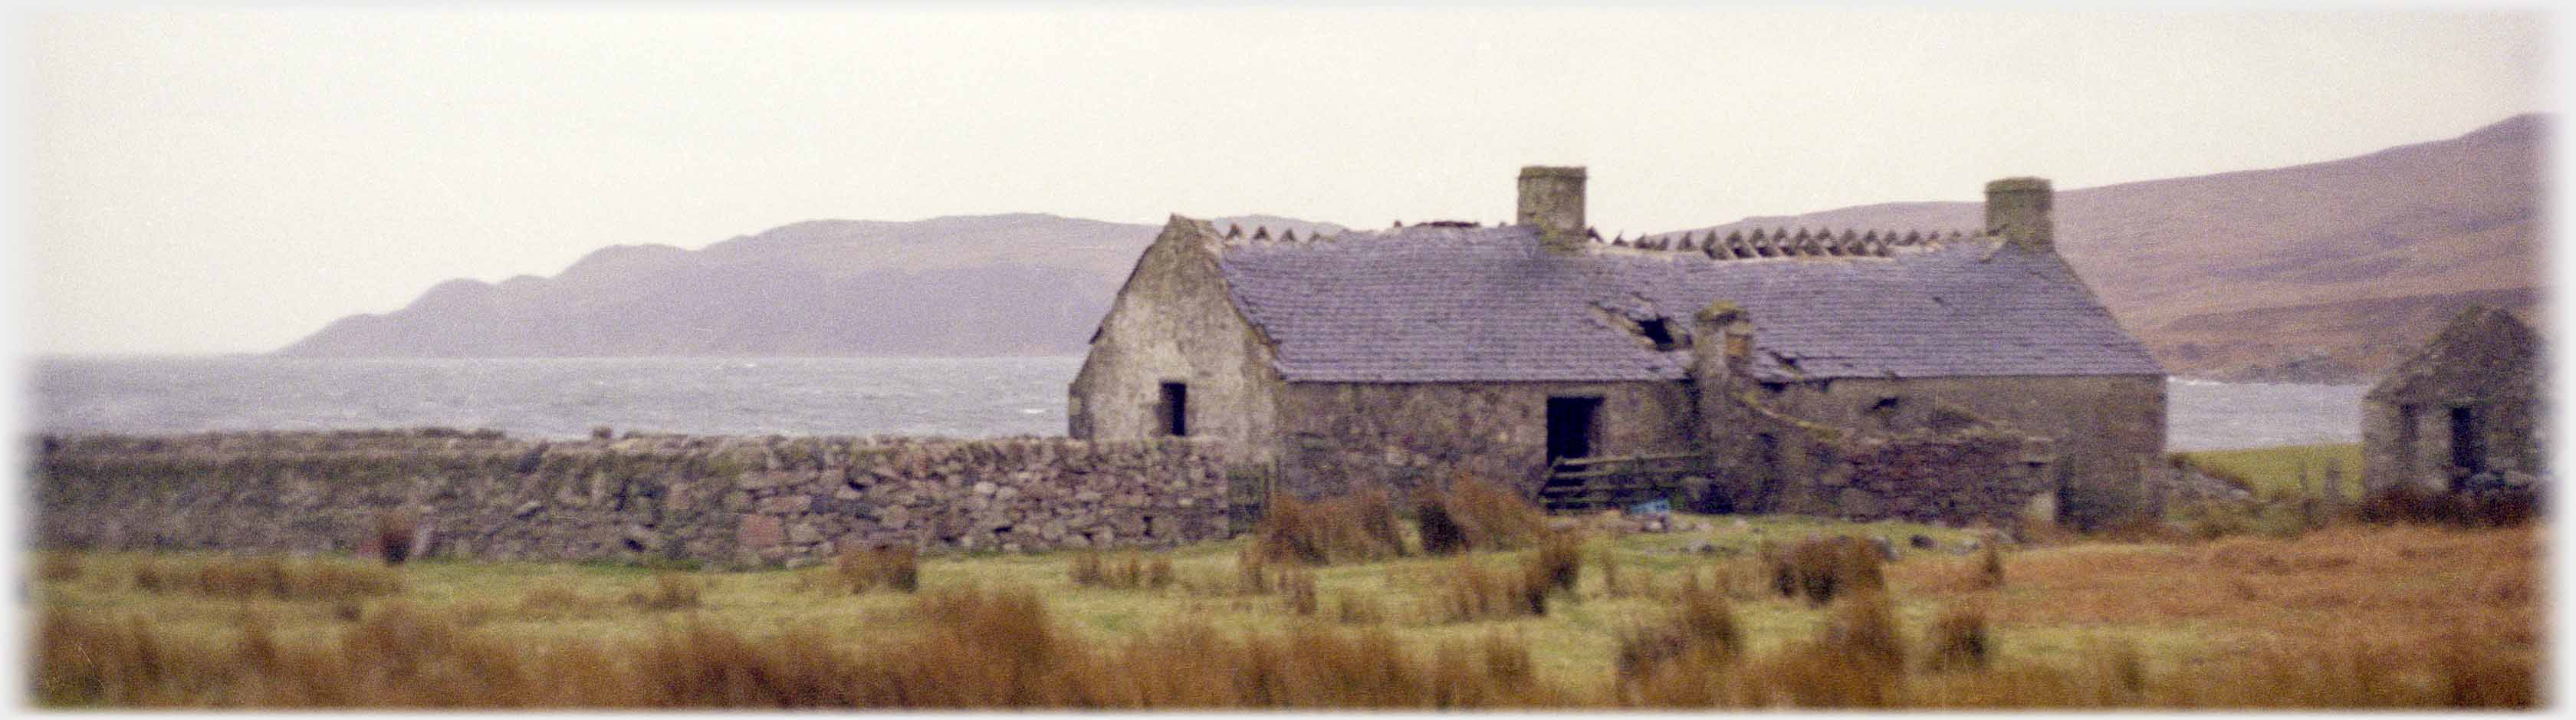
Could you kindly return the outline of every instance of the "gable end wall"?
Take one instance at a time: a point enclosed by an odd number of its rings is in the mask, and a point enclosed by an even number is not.
[[[1129,440],[1164,436],[1160,407],[1162,382],[1187,383],[1187,427],[1190,437],[1222,442],[1231,461],[1265,463],[1275,456],[1276,436],[1274,425],[1278,376],[1271,363],[1271,350],[1233,306],[1216,259],[1213,231],[1202,221],[1175,217],[1140,258],[1103,321],[1081,369],[1069,387],[1069,434],[1078,439]]]

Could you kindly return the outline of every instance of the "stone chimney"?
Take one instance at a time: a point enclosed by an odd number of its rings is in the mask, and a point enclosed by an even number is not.
[[[2053,247],[2052,189],[2049,180],[2035,177],[2013,177],[1992,181],[1986,185],[1986,224],[1989,231],[2004,238],[2016,247],[2036,251],[2052,251]]]
[[[1566,167],[1525,166],[1519,174],[1517,224],[1535,224],[1542,233],[1542,245],[1551,251],[1578,252],[1587,244],[1585,218],[1585,193],[1586,169],[1580,166]]]

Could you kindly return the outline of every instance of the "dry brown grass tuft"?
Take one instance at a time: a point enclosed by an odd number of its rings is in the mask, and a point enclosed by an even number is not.
[[[849,706],[863,703],[869,690],[882,691],[883,685],[864,684],[866,665],[852,653],[834,647],[813,630],[790,631],[757,642],[731,630],[707,625],[693,617],[678,628],[665,628],[630,650],[636,661],[630,665],[592,668],[606,676],[618,693],[610,707],[681,708],[779,708]]]
[[[1371,543],[1370,551],[1403,558],[1409,555],[1398,524],[1392,496],[1383,488],[1367,487],[1356,492],[1347,499],[1347,510],[1363,536]]]
[[[1088,548],[1075,552],[1070,561],[1070,581],[1077,586],[1101,586],[1107,584],[1104,554],[1096,549]]]
[[[1394,636],[1377,627],[1349,634],[1301,624],[1279,635],[1249,635],[1231,640],[1202,625],[1182,625],[1128,644],[1107,661],[1098,692],[1107,707],[1286,708],[1462,708],[1560,706],[1575,704],[1574,699],[1533,677],[1533,663],[1524,643],[1490,636],[1478,643],[1453,640],[1438,644],[1427,659],[1408,652]]]
[[[1118,561],[1110,565],[1107,575],[1104,579],[1104,586],[1120,589],[1134,589],[1143,585],[1144,565],[1141,554],[1134,551],[1129,551],[1121,555]]]
[[[1085,666],[1082,646],[1063,641],[1040,600],[1026,589],[988,591],[970,588],[927,594],[915,602],[915,612],[930,620],[929,626],[865,669],[871,687],[853,704],[913,707],[1024,707],[1079,704],[1084,694],[1077,691],[1084,677],[1067,671]]]
[[[1832,607],[1817,646],[1849,662],[1900,672],[1904,666],[1904,644],[1893,615],[1893,604],[1883,592],[1868,591],[1852,593],[1838,599]]]
[[[1314,616],[1320,609],[1316,579],[1311,571],[1303,570],[1290,570],[1283,573],[1280,580],[1280,587],[1286,603],[1291,613],[1298,616],[1309,617]]]
[[[1556,589],[1570,594],[1576,591],[1580,575],[1582,539],[1580,533],[1569,531],[1552,531],[1545,534],[1538,549],[1532,556],[1525,567],[1526,582],[1535,587]]]
[[[1241,595],[1261,595],[1270,593],[1274,585],[1268,566],[1266,553],[1255,545],[1247,545],[1236,554],[1235,593]]]
[[[2005,569],[1998,542],[1985,542],[1981,548],[1977,574],[1975,580],[1975,586],[1982,589],[1993,589],[2003,587],[2005,580]]]
[[[568,587],[553,585],[545,585],[530,590],[522,595],[515,612],[522,617],[542,619],[559,619],[597,617],[604,615],[609,608],[610,603],[602,599],[590,596]],[[351,610],[349,619],[356,620],[357,611]]]
[[[1075,585],[1125,590],[1144,589],[1158,590],[1173,584],[1173,571],[1169,558],[1157,554],[1149,563],[1139,551],[1128,551],[1116,562],[1107,562],[1104,554],[1097,550],[1084,550],[1076,553],[1072,561],[1071,577]]]
[[[1706,674],[1709,670],[1732,662],[1742,654],[1746,644],[1726,597],[1712,590],[1692,588],[1680,591],[1672,617],[1662,624],[1626,630],[1619,635],[1613,671],[1622,683],[1651,688],[1670,683],[1674,675]],[[1673,692],[1672,687],[1648,691],[1665,703],[1699,704]]]
[[[1620,598],[1653,593],[1651,578],[1642,575],[1631,578],[1622,575],[1619,562],[1613,549],[1605,547],[1597,554],[1595,561],[1603,581],[1603,594],[1609,597]],[[1685,568],[1686,573],[1694,572]]]
[[[1382,600],[1373,595],[1347,592],[1335,593],[1335,618],[1339,623],[1361,625],[1381,623],[1386,619],[1387,614]]]
[[[1885,585],[1882,569],[1883,557],[1868,541],[1859,537],[1838,536],[1811,536],[1782,550],[1767,545],[1763,550],[1775,593],[1785,597],[1803,597],[1812,605],[1823,605],[1842,595],[1883,590]]]
[[[1736,701],[1762,706],[1821,707],[1889,707],[1903,704],[1903,643],[1893,618],[1891,604],[1882,592],[1859,592],[1840,595],[1831,606],[1826,620],[1814,640],[1790,645],[1778,652],[1751,662],[1734,689]]]
[[[1426,494],[1417,504],[1416,516],[1418,533],[1424,554],[1432,555],[1450,555],[1464,552],[1469,549],[1464,529],[1450,515],[1438,494]]]
[[[1522,494],[1471,476],[1462,476],[1451,480],[1443,500],[1447,514],[1457,524],[1466,548],[1484,550],[1507,550],[1529,547],[1541,541],[1547,530],[1544,513]]]
[[[889,545],[864,550],[848,549],[838,554],[829,565],[808,571],[800,579],[800,587],[807,590],[821,590],[833,593],[861,594],[878,589],[912,593],[919,585],[918,551],[914,547]]]
[[[1145,588],[1158,590],[1171,586],[1174,582],[1175,576],[1173,566],[1169,557],[1157,555],[1148,562],[1144,575],[1143,583]]]
[[[1694,591],[1704,588],[1733,600],[1750,601],[1777,594],[1772,586],[1774,569],[1769,558],[1777,552],[1776,548],[1765,545],[1763,550],[1751,557],[1719,561],[1702,566],[1687,566],[1682,569],[1678,590]],[[1706,581],[1702,582],[1702,569],[1706,570]],[[1646,582],[1647,589],[1652,590],[1652,582]]]
[[[1467,556],[1461,556],[1436,590],[1434,596],[1435,616],[1446,622],[1469,622],[1481,620],[1544,615],[1546,611],[1545,598],[1547,586],[1532,583],[1528,573],[1495,572],[1486,569]]]
[[[38,561],[35,575],[38,580],[46,582],[65,582],[78,579],[85,571],[80,559],[73,554],[55,552],[42,554]]]
[[[1986,667],[1994,644],[1988,633],[1984,611],[1971,605],[1951,605],[1936,618],[1928,634],[1927,641],[1930,647],[1925,662],[1927,668],[1936,671],[1971,670]]]
[[[2082,541],[2085,537],[2077,530],[2044,518],[2023,517],[2014,523],[2011,534],[2015,540],[2021,543],[2040,546],[2063,545]],[[2123,524],[2131,519],[2125,517],[2108,524]],[[1992,543],[1997,539],[1990,536],[1983,539],[1987,542]]]
[[[190,583],[191,589],[200,594],[223,597],[286,597],[301,585],[290,580],[286,564],[277,557],[251,557],[210,562],[200,565]]]
[[[626,604],[639,609],[650,611],[663,611],[694,608],[701,606],[702,588],[700,582],[684,574],[669,572],[655,574],[650,587],[629,594],[625,599]]]
[[[835,558],[833,572],[840,586],[855,594],[879,588],[902,592],[913,592],[919,588],[918,550],[911,545],[879,547],[861,551],[845,551]]]
[[[292,561],[273,556],[223,556],[188,562],[143,561],[135,566],[131,575],[134,588],[146,592],[186,592],[211,597],[239,599],[266,598],[294,601],[337,601],[399,593],[404,586],[400,573],[385,567],[318,558]]]
[[[1283,559],[1310,564],[1325,564],[1330,561],[1328,529],[1324,524],[1325,520],[1313,505],[1281,492],[1265,502],[1261,521],[1255,529],[1254,546],[1264,559]]]
[[[61,707],[95,704],[126,707],[168,706],[188,701],[192,687],[209,683],[199,675],[209,669],[195,660],[197,652],[171,653],[156,633],[138,617],[121,623],[96,618],[52,607],[38,617],[33,651],[31,700],[38,706]]]
[[[179,590],[176,575],[168,568],[157,561],[146,559],[135,564],[131,572],[131,585],[136,590],[149,593],[170,592]]]
[[[1382,490],[1371,489],[1350,495],[1309,503],[1284,494],[1272,497],[1264,509],[1264,518],[1256,530],[1256,543],[1268,559],[1292,561],[1315,566],[1339,562],[1363,562],[1403,556],[1407,554],[1396,528],[1392,506]]]

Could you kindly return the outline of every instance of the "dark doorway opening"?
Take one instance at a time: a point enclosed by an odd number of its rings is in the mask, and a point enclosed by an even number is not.
[[[2465,469],[2467,474],[2472,475],[2485,471],[2484,462],[2483,434],[2479,430],[2477,413],[2475,407],[2454,407],[2450,409],[2451,465]]]
[[[1598,412],[1603,399],[1595,397],[1552,397],[1547,399],[1547,438],[1548,452],[1551,459],[1589,457],[1593,455],[1597,436]]]
[[[1166,434],[1171,436],[1180,437],[1188,435],[1187,416],[1187,387],[1185,383],[1167,382],[1161,384],[1161,400],[1159,412]]]

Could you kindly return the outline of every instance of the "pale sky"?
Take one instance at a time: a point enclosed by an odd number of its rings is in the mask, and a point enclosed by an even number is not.
[[[15,39],[24,346],[34,353],[199,353],[271,351],[347,313],[394,311],[441,279],[550,275],[602,245],[658,243],[690,248],[815,217],[896,220],[1023,211],[1127,222],[1256,212],[1379,228],[1396,219],[1508,219],[1520,165],[1586,164],[1592,224],[1632,234],[1874,202],[1977,199],[1985,180],[2030,173],[2063,189],[2320,161],[2457,135],[2517,113],[2551,109],[2549,17],[2531,11],[2202,14],[1471,10],[1428,12],[1331,11],[629,12],[600,8],[564,12],[290,11],[22,15]]]

